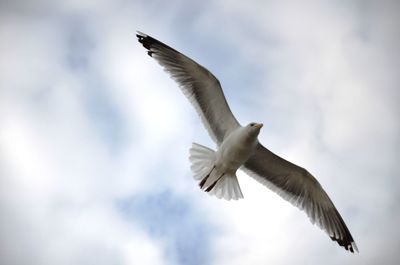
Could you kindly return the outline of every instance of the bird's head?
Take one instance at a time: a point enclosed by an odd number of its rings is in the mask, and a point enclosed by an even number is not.
[[[258,136],[259,133],[261,128],[263,127],[263,124],[262,123],[258,123],[252,122],[250,123],[245,127],[248,132],[252,135]]]

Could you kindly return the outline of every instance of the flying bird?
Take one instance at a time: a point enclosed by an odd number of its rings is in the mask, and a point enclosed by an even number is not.
[[[331,239],[347,250],[353,252],[358,250],[350,232],[338,211],[329,197],[320,184],[307,170],[288,161],[271,152],[258,141],[258,136],[264,124],[254,122],[241,126],[230,110],[219,81],[211,72],[188,57],[154,38],[141,32],[137,32],[138,41],[147,49],[148,55],[155,59],[178,84],[184,94],[195,108],[208,132],[218,147],[216,151],[196,143],[192,144],[189,157],[194,179],[198,181],[201,189],[208,193],[227,200],[244,198],[235,172],[240,168],[248,174],[306,213],[313,224],[317,225],[328,234]]]

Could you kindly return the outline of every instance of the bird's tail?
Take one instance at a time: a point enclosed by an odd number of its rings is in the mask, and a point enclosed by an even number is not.
[[[216,161],[215,151],[207,147],[200,145],[196,143],[193,143],[189,151],[190,153],[189,159],[191,163],[191,169],[193,173],[193,178],[198,181],[201,189],[207,192],[211,195],[228,200],[234,199],[235,200],[239,199],[243,197],[236,175],[227,175],[222,172],[218,172],[215,167],[215,159]]]

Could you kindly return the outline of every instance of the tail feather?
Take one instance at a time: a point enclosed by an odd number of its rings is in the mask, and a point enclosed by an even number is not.
[[[191,169],[193,173],[193,178],[199,182],[200,188],[207,192],[211,195],[228,200],[234,199],[235,200],[239,199],[243,197],[236,175],[225,175],[222,171],[222,173],[217,172],[214,164],[215,162],[215,151],[207,147],[200,145],[196,143],[193,143],[190,149],[190,154],[189,159],[192,164]]]
[[[237,177],[237,176],[233,175],[235,176],[224,175],[216,184],[213,189],[209,192],[210,194],[215,196],[220,199],[223,198],[227,200],[234,199],[232,200],[237,200],[243,198],[243,195],[238,182]]]
[[[215,152],[211,149],[207,147],[194,143],[193,142],[192,146],[189,151],[190,154],[189,159],[192,164],[191,169],[193,173],[193,177],[194,179],[199,181],[206,177],[211,171],[214,166],[215,156]]]

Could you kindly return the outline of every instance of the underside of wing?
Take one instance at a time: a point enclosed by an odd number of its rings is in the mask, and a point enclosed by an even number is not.
[[[254,155],[244,164],[242,169],[258,181],[274,191],[283,198],[302,210],[305,211],[313,224],[315,223],[329,235],[331,239],[347,250],[353,252],[358,250],[351,234],[341,216],[325,191],[317,180],[305,169],[295,165],[274,154],[259,143]]]
[[[143,33],[138,32],[137,36],[140,43],[148,50],[148,54],[156,60],[170,75],[179,85],[185,95],[196,109],[210,135],[217,144],[221,143],[226,135],[240,125],[233,115],[227,103],[219,82],[211,72],[191,59],[172,48],[157,40]]]

